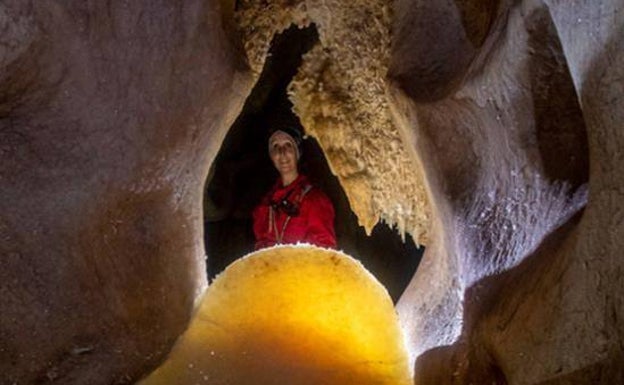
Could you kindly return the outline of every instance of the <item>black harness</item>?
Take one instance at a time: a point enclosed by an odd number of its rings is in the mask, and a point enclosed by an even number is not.
[[[283,198],[277,201],[270,200],[269,204],[269,232],[274,231],[278,243],[282,242],[284,234],[291,217],[297,217],[300,213],[300,204],[306,194],[312,189],[312,185],[306,185],[301,191],[301,192],[294,202],[289,201],[288,199],[291,194],[297,188],[294,188],[287,192]],[[287,217],[282,227],[281,232],[278,232],[277,225],[275,219],[275,214],[277,211],[281,211],[285,213]]]

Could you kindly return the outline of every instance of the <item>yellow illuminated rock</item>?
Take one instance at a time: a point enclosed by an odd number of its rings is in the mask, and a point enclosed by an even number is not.
[[[245,384],[340,385],[394,385],[411,384],[407,355],[393,305],[386,291],[360,263],[340,252],[308,246],[282,246],[256,252],[230,265],[207,290],[187,330],[179,339],[164,364],[143,381],[142,385],[177,384],[222,384],[241,385]]]

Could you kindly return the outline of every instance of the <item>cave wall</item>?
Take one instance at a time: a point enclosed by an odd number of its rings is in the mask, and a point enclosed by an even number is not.
[[[0,176],[0,368],[3,383],[131,383],[158,364],[188,322],[196,295],[205,287],[200,194],[208,168],[250,89],[273,33],[292,24],[318,24],[321,43],[290,90],[304,126],[316,135],[362,224],[370,229],[380,217],[398,225],[428,247],[420,267],[397,308],[406,331],[419,384],[471,383],[554,384],[622,383],[622,247],[624,228],[622,219],[623,23],[624,3],[620,0],[539,1],[401,0],[394,2],[239,2],[241,35],[232,29],[233,2],[164,1],[106,3],[11,1],[0,3]],[[238,45],[248,48],[250,70]]]
[[[519,3],[500,2],[490,10],[495,15],[487,38],[477,47],[470,38],[469,20],[461,17],[464,1],[433,6],[416,1],[398,2],[406,18],[396,18],[395,63],[389,77],[397,83],[397,117],[407,117],[404,125],[412,129],[409,137],[424,165],[432,193],[431,200],[441,222],[417,274],[399,306],[416,353],[423,353],[416,362],[416,382],[423,384],[469,383],[566,384],[623,383],[624,375],[616,362],[621,362],[621,279],[620,242],[616,237],[622,230],[617,200],[623,179],[615,170],[622,138],[612,130],[621,124],[621,88],[612,85],[621,77],[622,49],[612,42],[622,38],[621,2],[576,2],[570,6],[557,2],[526,1]],[[443,28],[467,37],[457,45],[473,47],[466,51],[465,66],[453,67],[459,74],[438,74],[437,92],[414,95],[411,87],[447,60],[459,61],[445,51],[423,59],[409,54],[428,50],[431,40],[417,40],[418,28],[427,29],[432,16],[446,12],[444,6],[452,8]],[[433,293],[427,293],[433,273],[440,275],[447,281]],[[406,56],[416,63],[407,68],[402,64]]]
[[[0,384],[66,383],[89,384],[131,383],[157,364],[187,325],[196,297],[206,286],[201,210],[202,189],[209,165],[252,85],[242,54],[232,41],[217,3],[198,1],[133,1],[129,2],[39,1],[3,1],[0,6],[0,261]]]

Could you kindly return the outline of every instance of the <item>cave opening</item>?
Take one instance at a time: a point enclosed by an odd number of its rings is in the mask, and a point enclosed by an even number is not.
[[[291,27],[283,32],[274,36],[263,70],[240,114],[228,132],[212,165],[206,182],[204,194],[204,237],[207,257],[207,274],[210,281],[231,263],[253,250],[254,245],[251,212],[279,176],[269,158],[267,148],[268,133],[272,126],[278,124],[294,125],[304,132],[287,96],[286,88],[296,73],[304,55],[318,40],[317,29],[313,25],[306,28]],[[423,247],[418,248],[408,233],[403,241],[396,230],[383,223],[378,223],[369,236],[358,223],[357,217],[351,210],[346,196],[337,178],[333,175],[318,142],[309,136],[302,144],[301,172],[305,174],[330,197],[335,209],[335,230],[339,249],[361,261],[366,268],[385,286],[395,303],[413,276],[424,251]]]

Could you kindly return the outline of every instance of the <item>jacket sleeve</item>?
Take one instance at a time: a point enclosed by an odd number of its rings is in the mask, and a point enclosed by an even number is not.
[[[330,248],[336,248],[337,244],[334,227],[334,220],[335,214],[333,205],[329,198],[318,188],[314,188],[303,201],[305,208],[304,213],[307,217],[307,229],[304,241],[318,246]]]

